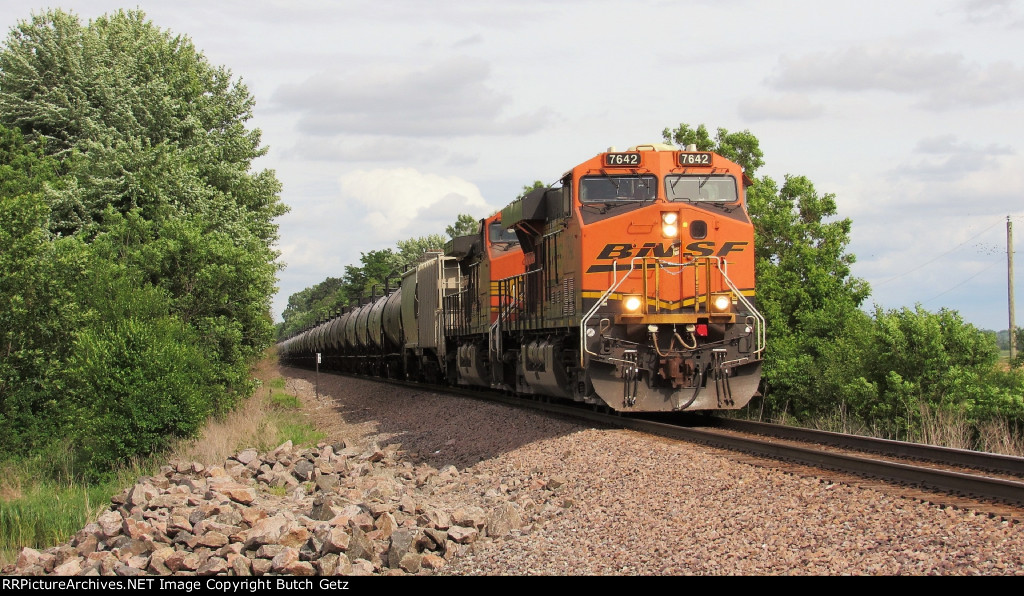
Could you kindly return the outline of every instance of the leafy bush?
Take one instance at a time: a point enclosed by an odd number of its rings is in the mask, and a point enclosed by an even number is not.
[[[104,306],[116,304],[125,310],[121,316],[107,320],[105,313],[92,317],[89,323],[78,331],[73,349],[63,370],[68,407],[62,410],[63,425],[79,452],[80,471],[91,477],[113,468],[135,456],[152,454],[173,439],[191,436],[198,430],[212,410],[211,397],[224,390],[212,383],[211,364],[194,331],[168,312],[168,300],[158,289],[134,286],[129,278],[117,276],[105,280],[100,274],[90,289],[105,292],[113,300],[102,302],[94,312],[101,313]]]

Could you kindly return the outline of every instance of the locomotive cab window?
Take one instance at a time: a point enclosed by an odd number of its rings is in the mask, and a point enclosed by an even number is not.
[[[655,176],[644,175],[642,176],[618,176],[584,177],[580,183],[580,199],[582,203],[606,203],[654,201],[657,195],[657,181]]]
[[[665,178],[666,196],[669,201],[708,202],[723,203],[735,202],[738,198],[737,188],[735,178],[729,175],[670,175]]]
[[[514,230],[505,230],[500,222],[495,222],[489,225],[489,242],[492,244],[518,244],[519,242],[518,238]]]

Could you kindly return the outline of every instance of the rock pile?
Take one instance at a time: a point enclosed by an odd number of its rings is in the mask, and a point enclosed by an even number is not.
[[[144,478],[112,500],[112,507],[75,535],[68,544],[41,551],[23,548],[14,567],[3,572],[24,575],[263,575],[268,574],[315,575],[430,574],[467,550],[478,539],[519,533],[540,510],[530,499],[516,501],[500,491],[489,490],[484,507],[436,505],[434,496],[458,491],[460,472],[453,466],[433,467],[404,460],[398,445],[362,449],[344,444],[322,444],[313,449],[297,450],[288,442],[269,453],[259,454],[254,448],[241,451],[218,466],[207,467],[197,462],[176,462],[162,468],[157,476]],[[545,489],[545,482],[531,488]]]

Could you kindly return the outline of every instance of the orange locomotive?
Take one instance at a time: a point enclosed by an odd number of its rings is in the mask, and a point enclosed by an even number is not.
[[[455,238],[447,246],[446,255],[458,260],[462,290],[444,297],[444,311],[446,315],[445,334],[455,356],[449,359],[447,370],[450,380],[457,383],[481,386],[501,386],[501,354],[494,343],[498,338],[499,319],[508,318],[510,305],[507,298],[502,299],[498,291],[498,281],[520,275],[525,271],[524,255],[517,234],[504,228],[499,212],[483,220],[477,234]]]
[[[749,182],[738,165],[714,153],[679,149],[659,144],[601,153],[564,174],[560,186],[533,191],[500,212],[501,226],[515,230],[522,251],[524,272],[497,280],[492,303],[499,309],[484,337],[479,327],[471,336],[462,329],[448,329],[448,337],[458,345],[456,366],[449,368],[449,381],[498,387],[521,394],[545,394],[606,406],[625,412],[733,409],[745,406],[758,389],[764,344],[764,320],[754,307],[754,231],[746,209],[744,191]]]
[[[305,365],[323,351],[328,368],[401,378],[496,388],[522,395],[550,395],[628,412],[734,409],[743,407],[758,390],[764,346],[764,320],[754,307],[754,231],[746,209],[744,191],[749,182],[740,166],[717,154],[657,144],[601,153],[566,172],[558,186],[534,190],[483,221],[477,233],[452,240],[444,253],[429,253],[402,274],[401,286],[279,344],[282,361]]]

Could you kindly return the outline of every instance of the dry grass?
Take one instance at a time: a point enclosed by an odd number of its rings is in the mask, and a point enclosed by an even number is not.
[[[227,458],[240,450],[250,446],[266,449],[265,445],[259,444],[266,438],[277,434],[276,429],[269,428],[272,411],[264,388],[260,388],[238,408],[227,415],[223,420],[210,420],[197,438],[180,444],[171,452],[171,458],[189,461],[199,461],[206,465],[220,464]]]
[[[318,436],[300,411],[301,403],[296,396],[284,391],[284,380],[280,373],[276,357],[269,353],[252,373],[261,384],[254,394],[223,419],[209,421],[198,438],[180,444],[172,450],[171,457],[188,461],[198,461],[206,465],[220,465],[230,456],[245,448],[253,447],[261,451],[267,451],[290,439],[297,444],[318,440]]]
[[[994,420],[981,425],[978,429],[978,435],[979,449],[987,452],[1018,456],[1024,456],[1024,438],[1015,435],[1007,421],[1003,420]]]
[[[1006,419],[994,419],[977,426],[969,421],[964,413],[932,409],[925,405],[920,405],[920,427],[908,438],[905,430],[897,432],[893,429],[877,425],[869,426],[855,417],[849,416],[842,410],[829,417],[821,417],[801,422],[785,412],[771,419],[771,423],[793,426],[802,426],[819,430],[894,440],[906,440],[940,446],[1024,457],[1024,439]],[[749,419],[762,420],[761,416],[751,415]]]
[[[923,405],[921,409],[922,429],[922,442],[934,445],[1015,456],[1024,456],[1024,437],[1019,436],[1006,419],[992,419],[977,425],[968,421],[965,413],[930,409]]]
[[[920,408],[921,424],[920,435],[920,442],[927,444],[962,449],[974,449],[974,429],[964,412],[929,408],[927,404],[921,403]]]
[[[23,493],[23,482],[20,474],[16,474],[12,465],[8,463],[0,464],[0,503],[15,500],[22,497]]]

